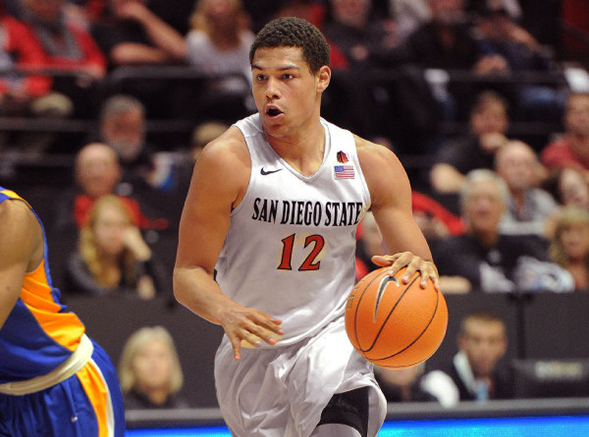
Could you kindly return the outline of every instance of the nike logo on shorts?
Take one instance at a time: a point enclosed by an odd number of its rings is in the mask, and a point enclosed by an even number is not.
[[[260,172],[262,176],[263,175],[268,175],[274,173],[275,173],[282,170],[280,167],[280,169],[270,170],[266,170],[262,167]]]

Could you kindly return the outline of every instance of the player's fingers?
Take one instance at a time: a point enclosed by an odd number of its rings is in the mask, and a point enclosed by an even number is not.
[[[391,266],[391,275],[395,274],[403,268],[407,269],[403,275],[401,279],[404,283],[408,283],[413,274],[418,270],[417,266],[419,258],[414,255],[410,252],[404,252],[395,255],[397,255],[395,260]]]
[[[282,329],[281,327],[282,321],[274,318],[270,316],[264,312],[258,311],[251,319],[253,325],[248,327],[250,330],[261,337],[264,337],[267,331],[278,335],[282,335]]]
[[[232,346],[234,357],[235,360],[239,360],[241,355],[241,339],[236,335],[231,335],[227,334]]]

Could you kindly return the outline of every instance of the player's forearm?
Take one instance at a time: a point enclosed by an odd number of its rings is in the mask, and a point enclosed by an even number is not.
[[[208,321],[215,324],[221,324],[220,318],[220,314],[223,308],[232,303],[230,299],[222,293],[220,288],[211,275],[202,268],[198,267],[177,267],[174,269],[173,282],[173,289],[176,300],[181,304],[199,316]]]

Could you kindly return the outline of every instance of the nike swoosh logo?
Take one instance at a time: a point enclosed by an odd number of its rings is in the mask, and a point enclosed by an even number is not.
[[[268,175],[274,173],[275,173],[282,170],[283,169],[268,170],[264,170],[264,168],[261,168],[261,172],[260,170],[261,175]]]
[[[386,275],[381,281],[378,290],[376,302],[374,314],[374,321],[378,320],[377,319],[377,314],[379,306],[385,291],[387,287],[389,282],[394,282],[398,287],[399,285],[398,279],[394,276],[390,276]]]

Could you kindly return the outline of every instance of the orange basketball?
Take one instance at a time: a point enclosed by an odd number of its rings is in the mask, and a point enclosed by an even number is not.
[[[436,290],[432,281],[428,282],[426,288],[421,288],[419,275],[417,271],[406,285],[400,280],[406,269],[400,270],[394,277],[388,276],[389,266],[372,271],[358,282],[348,298],[345,314],[346,331],[354,347],[368,360],[378,366],[388,368],[402,368],[414,366],[426,360],[434,354],[442,342],[446,332],[448,317],[447,305],[442,293]]]

